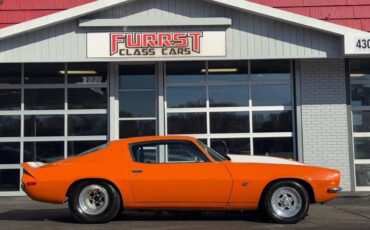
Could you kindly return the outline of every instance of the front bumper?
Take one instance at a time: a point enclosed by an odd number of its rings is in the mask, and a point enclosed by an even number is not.
[[[341,187],[333,187],[335,188],[331,188],[327,189],[327,192],[330,193],[337,193],[343,190],[342,189]]]

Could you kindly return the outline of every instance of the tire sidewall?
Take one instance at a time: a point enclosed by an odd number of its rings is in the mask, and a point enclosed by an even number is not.
[[[82,181],[73,187],[69,199],[69,207],[73,216],[75,217],[75,219],[82,223],[104,223],[108,222],[116,216],[119,212],[121,208],[121,200],[119,195],[114,187],[110,184],[106,182],[102,181]],[[98,185],[102,187],[107,191],[109,198],[108,204],[106,208],[102,213],[95,215],[91,215],[86,213],[81,209],[79,201],[79,197],[82,190],[89,185]]]
[[[264,204],[265,210],[272,220],[279,223],[288,224],[293,224],[298,222],[303,219],[306,215],[308,211],[309,207],[309,203],[310,203],[308,194],[305,188],[300,184],[294,181],[280,181],[270,186],[264,198]],[[302,200],[302,204],[301,209],[295,216],[287,218],[286,217],[282,217],[275,213],[272,207],[271,202],[272,196],[275,191],[279,188],[281,188],[282,187],[289,187],[295,189],[300,195]]]

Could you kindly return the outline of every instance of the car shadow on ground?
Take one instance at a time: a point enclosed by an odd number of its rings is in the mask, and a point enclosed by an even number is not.
[[[265,223],[271,223],[271,221],[264,215],[259,212],[254,211],[240,212],[189,212],[179,213],[157,212],[133,212],[124,212],[119,214],[113,221],[236,221],[243,221]],[[0,220],[13,221],[50,221],[73,224],[78,224],[78,222],[73,218],[68,209],[15,209],[0,213]]]

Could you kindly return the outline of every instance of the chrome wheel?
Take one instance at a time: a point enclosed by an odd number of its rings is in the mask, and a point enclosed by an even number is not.
[[[277,189],[276,189],[273,194],[271,198],[271,206],[274,212],[279,216],[285,218],[290,218],[295,216],[301,211],[302,205],[302,198],[299,192],[295,189],[291,187],[281,187]]]
[[[93,185],[86,186],[80,193],[79,198],[79,204],[82,211],[90,215],[96,215],[100,214],[105,211],[107,207],[109,202],[109,198],[107,190],[103,187],[102,186],[93,184]]]

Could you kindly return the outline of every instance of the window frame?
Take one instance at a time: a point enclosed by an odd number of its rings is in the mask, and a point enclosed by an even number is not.
[[[205,163],[211,163],[213,160],[206,154],[204,152],[198,145],[191,141],[183,140],[160,140],[158,141],[148,141],[131,143],[128,145],[129,153],[131,161],[138,164],[151,165],[158,165],[177,164],[184,164]],[[138,162],[135,159],[133,151],[133,148],[138,145],[149,145],[153,144],[158,145],[165,145],[169,143],[182,143],[191,144],[194,148],[198,150],[200,154],[202,154],[206,161],[202,162],[168,162],[168,158],[167,160],[165,156],[163,159],[163,162],[161,162],[161,158],[159,155],[159,162],[152,163]]]

